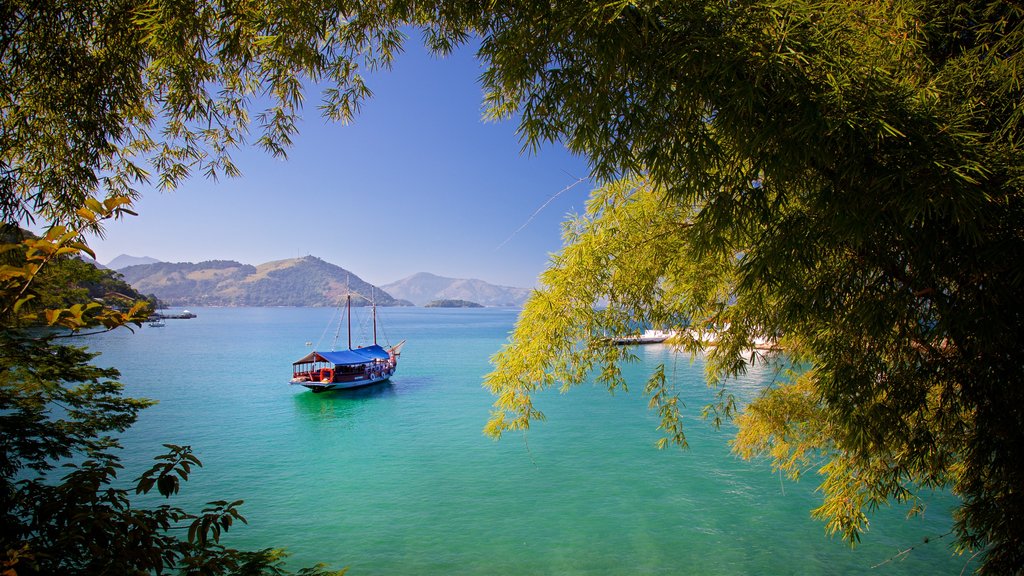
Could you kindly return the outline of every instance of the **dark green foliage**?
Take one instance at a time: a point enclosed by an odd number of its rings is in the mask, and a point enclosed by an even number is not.
[[[114,271],[100,268],[78,256],[62,255],[47,263],[40,271],[35,283],[34,298],[21,309],[27,312],[38,310],[68,308],[74,305],[84,306],[94,302],[101,302],[113,308],[124,311],[129,309],[141,300],[148,304],[143,312],[153,312],[159,303],[155,297],[142,295],[126,282],[120,274]],[[0,243],[13,247],[26,238],[36,238],[36,236],[26,231],[4,225],[8,233],[0,234]],[[24,248],[20,247],[6,250],[3,263],[20,267],[26,265]],[[43,318],[36,318],[32,323],[43,324]]]
[[[169,506],[144,511],[133,507],[125,491],[111,487],[119,467],[113,435],[129,426],[146,402],[122,398],[113,372],[90,367],[88,352],[56,344],[57,334],[26,334],[21,328],[33,321],[74,331],[137,324],[145,317],[138,306],[120,313],[91,299],[115,286],[115,278],[62,259],[89,250],[82,241],[85,231],[99,232],[104,219],[131,215],[129,203],[150,180],[170,189],[196,171],[210,177],[238,174],[228,155],[247,135],[251,119],[258,127],[257,146],[283,157],[302,104],[302,79],[329,82],[324,111],[333,118],[347,121],[367,92],[359,77],[357,66],[386,66],[401,37],[398,19],[384,5],[345,10],[333,3],[228,1],[220,4],[153,0],[11,0],[0,5],[0,220],[5,228],[28,222],[48,228],[43,238],[32,242],[4,239],[0,274],[0,416],[2,424],[3,523],[2,569],[20,574],[142,574],[180,571],[192,574],[284,574],[279,551],[243,552],[222,548],[216,540],[238,517],[237,502],[215,502],[196,516]],[[138,485],[143,492],[153,487],[170,496],[195,462],[183,449],[176,448]],[[268,104],[262,112],[249,113],[253,99]],[[166,529],[188,527],[188,534]],[[301,573],[323,573],[318,567]]]
[[[409,6],[367,3],[346,7],[335,2],[286,0],[271,2],[228,0],[222,3],[151,0],[9,0],[0,7],[0,218],[10,224],[39,218],[43,224],[78,222],[77,210],[89,196],[137,198],[139,188],[152,181],[165,189],[174,188],[195,172],[211,178],[239,174],[229,155],[254,130],[253,143],[277,157],[285,157],[304,101],[303,83],[311,80],[325,85],[322,112],[334,120],[349,121],[369,92],[359,72],[388,65],[404,36],[399,29],[411,11]]]
[[[37,304],[42,307],[55,308],[87,303],[91,301],[104,301],[110,306],[122,308],[130,307],[137,300],[147,300],[150,304],[150,311],[154,310],[157,304],[155,298],[142,295],[128,284],[119,273],[111,270],[101,269],[79,258],[70,257],[58,260],[46,268],[40,278],[40,282],[45,288]]]
[[[244,552],[221,546],[218,539],[238,521],[245,522],[238,509],[242,502],[214,501],[196,515],[171,505],[140,509],[132,504],[131,493],[116,482],[120,466],[116,434],[128,428],[150,401],[124,398],[116,369],[100,369],[88,363],[96,356],[78,347],[54,344],[52,340],[4,330],[0,337],[0,472],[0,549],[4,550],[3,569],[19,576],[61,574],[138,574],[179,572],[191,574],[284,574],[281,551]],[[202,465],[187,447],[167,445],[168,453],[157,457],[157,463],[136,480],[135,493],[143,494],[155,489],[167,499],[176,494],[193,468]],[[301,573],[327,574],[318,568]]]
[[[477,303],[464,300],[458,300],[442,299],[432,301],[424,305],[424,307],[451,308],[482,308],[485,307]]]
[[[135,195],[133,187],[145,175],[134,163],[122,161],[123,144],[132,139],[133,126],[151,121],[152,112],[139,104],[145,90],[140,61],[144,58],[143,33],[133,22],[138,3],[131,1],[82,1],[73,4],[50,0],[5,0],[0,9],[0,86],[2,90],[0,122],[0,219],[9,224],[42,218],[44,222],[67,223],[76,218],[76,210],[99,189],[110,195]]]
[[[634,193],[592,207],[568,237],[572,245],[553,265],[547,288],[523,314],[532,319],[502,355],[489,382],[500,397],[491,432],[523,426],[534,413],[528,392],[600,359],[596,328],[630,320],[657,324],[676,314],[730,327],[710,356],[713,383],[745,369],[759,355],[748,352],[755,337],[777,339],[813,369],[801,380],[767,391],[742,420],[744,454],[769,454],[781,469],[825,467],[824,505],[815,513],[852,541],[866,525],[861,510],[910,498],[922,486],[949,486],[964,499],[955,524],[960,549],[978,551],[988,573],[1024,571],[1024,478],[1017,463],[1024,461],[1024,311],[1024,202],[1021,195],[1024,171],[1024,89],[1024,8],[1015,3],[930,1],[829,3],[776,0],[761,2],[503,4],[482,17],[483,55],[491,65],[484,77],[495,116],[519,114],[526,146],[561,140],[591,159],[596,175],[611,180],[639,174]],[[529,364],[521,358],[538,352],[539,330],[566,340]],[[641,207],[653,202],[678,215],[670,232]],[[708,414],[730,415],[728,393]],[[603,298],[611,303],[599,316],[583,310]],[[567,311],[541,321],[543,308]],[[570,317],[581,327],[571,332],[562,319]],[[663,424],[672,431],[676,417],[670,411]],[[674,254],[689,265],[662,258]]]

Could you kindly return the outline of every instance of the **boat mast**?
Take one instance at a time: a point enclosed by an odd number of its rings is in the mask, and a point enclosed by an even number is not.
[[[372,308],[373,330],[373,341],[374,345],[377,345],[377,334],[376,313],[376,309],[374,288],[371,284],[371,300]]]
[[[351,296],[350,292],[347,296],[347,300],[346,304],[347,306],[348,328],[348,349],[352,351],[351,330]]]

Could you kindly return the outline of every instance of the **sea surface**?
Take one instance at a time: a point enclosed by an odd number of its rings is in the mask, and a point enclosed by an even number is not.
[[[704,384],[701,359],[675,354],[661,345],[636,348],[640,361],[625,368],[631,391],[614,393],[587,383],[564,394],[546,391],[535,402],[548,418],[525,433],[510,433],[497,442],[481,434],[494,399],[481,385],[491,357],[505,342],[516,318],[516,309],[380,309],[382,343],[407,339],[397,374],[390,382],[353,391],[316,394],[288,384],[292,362],[314,348],[329,350],[336,331],[330,323],[336,312],[325,308],[196,308],[197,319],[166,321],[166,327],[116,331],[86,340],[92,349],[103,353],[94,363],[119,368],[128,394],[158,400],[123,437],[126,483],[150,466],[164,443],[191,445],[203,463],[173,502],[197,512],[205,501],[242,499],[248,525],[236,525],[224,539],[228,545],[252,549],[283,546],[292,554],[288,565],[294,569],[322,562],[334,568],[350,567],[349,575],[892,574],[958,574],[975,566],[950,551],[950,511],[956,500],[946,494],[931,495],[925,517],[906,520],[904,508],[873,511],[870,528],[856,549],[825,534],[824,525],[809,515],[820,502],[813,473],[798,483],[783,481],[766,462],[743,462],[729,452],[730,426],[717,431],[699,417],[700,409],[714,397]],[[656,450],[658,420],[642,391],[645,374],[662,362],[686,403],[688,450]],[[750,398],[772,375],[758,371],[731,384],[740,397]],[[370,332],[365,319],[356,321],[355,334]]]

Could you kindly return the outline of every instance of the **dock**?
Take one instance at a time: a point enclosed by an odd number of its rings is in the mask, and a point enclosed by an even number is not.
[[[630,345],[659,344],[678,336],[684,336],[707,347],[716,347],[719,338],[718,332],[711,330],[701,331],[690,329],[683,333],[673,330],[646,330],[643,334],[611,338],[612,343],[618,345]],[[776,351],[781,350],[774,339],[759,337],[753,339],[753,349],[764,351]]]
[[[648,329],[643,334],[612,338],[613,343],[619,345],[650,344],[654,344],[663,343],[671,337],[675,336],[677,332],[670,330],[652,330]]]
[[[166,313],[155,312],[149,316],[152,319],[187,319],[196,318],[197,315],[185,309],[182,313]]]

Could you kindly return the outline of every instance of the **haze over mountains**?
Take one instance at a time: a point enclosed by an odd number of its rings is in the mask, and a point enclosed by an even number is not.
[[[492,285],[483,281],[447,278],[425,273],[420,273],[381,287],[372,286],[350,271],[312,256],[269,262],[255,266],[225,260],[194,263],[163,263],[150,258],[119,256],[107,265],[117,269],[136,290],[146,294],[153,294],[169,306],[334,306],[341,304],[349,290],[354,294],[353,305],[367,305],[371,297],[381,306],[424,305],[435,300],[464,300],[488,306],[521,306],[530,292],[526,289]],[[151,262],[124,266],[119,263],[147,260]]]
[[[485,306],[508,307],[517,307],[522,305],[530,293],[530,289],[493,285],[478,279],[459,279],[443,277],[424,272],[420,272],[404,279],[380,286],[385,290],[397,298],[407,300],[418,306],[423,306],[433,301],[442,300],[460,300],[478,303]]]
[[[139,257],[123,254],[122,254],[109,261],[106,265],[106,267],[114,270],[120,270],[129,266],[147,264],[161,263],[157,259],[145,256]]]

